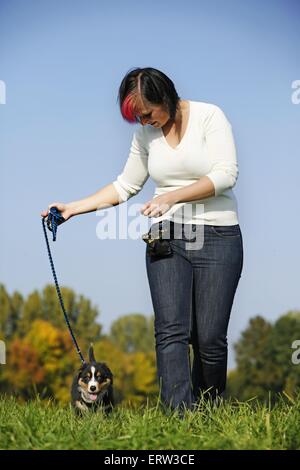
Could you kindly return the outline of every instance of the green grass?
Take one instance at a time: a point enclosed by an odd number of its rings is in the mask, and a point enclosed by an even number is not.
[[[106,418],[100,411],[96,414],[89,413],[82,418],[75,416],[70,406],[59,406],[50,401],[36,400],[23,404],[12,398],[0,398],[0,449],[104,449],[108,450],[161,449],[175,450],[220,449],[300,449],[300,395],[295,401],[279,395],[279,400],[272,408],[255,400],[240,402],[229,400],[216,409],[204,404],[195,412],[186,411],[183,420],[176,413],[165,415],[159,406],[146,406],[138,410],[125,408],[118,406],[110,416]]]

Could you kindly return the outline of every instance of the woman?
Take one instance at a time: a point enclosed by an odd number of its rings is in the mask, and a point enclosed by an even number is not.
[[[243,266],[243,241],[238,219],[237,204],[232,189],[237,180],[238,170],[235,147],[231,126],[222,110],[214,104],[180,99],[172,81],[162,72],[153,68],[137,68],[128,72],[122,80],[119,91],[119,101],[121,113],[124,119],[131,123],[139,122],[142,126],[134,133],[129,156],[122,172],[115,181],[85,199],[67,204],[55,203],[49,205],[58,207],[65,219],[77,215],[124,202],[139,192],[150,174],[157,184],[154,198],[146,203],[141,211],[145,216],[155,218],[153,227],[161,227],[161,223],[169,223],[171,253],[154,257],[148,243],[146,247],[146,266],[154,312],[157,367],[162,402],[167,408],[193,409],[202,394],[215,402],[222,396],[226,385],[227,361],[227,330],[234,297]],[[193,349],[193,362],[191,370],[190,364],[189,345],[190,341]],[[49,211],[44,211],[41,215],[45,217]]]

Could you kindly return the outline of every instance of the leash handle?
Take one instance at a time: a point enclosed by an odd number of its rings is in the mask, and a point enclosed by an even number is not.
[[[57,278],[52,257],[45,224],[45,217],[42,218],[43,229],[45,237],[48,253],[50,263],[55,284],[56,289],[62,310],[63,310],[64,317],[72,339],[74,345],[82,363],[85,363],[85,361],[75,337],[66,311],[64,305]],[[47,224],[48,228],[53,234],[53,241],[56,241],[57,226],[66,221],[65,220],[56,207],[51,207],[48,215]]]
[[[48,214],[47,219],[47,224],[48,228],[53,234],[53,241],[57,241],[56,240],[57,227],[66,221],[59,211],[56,207],[51,207]]]

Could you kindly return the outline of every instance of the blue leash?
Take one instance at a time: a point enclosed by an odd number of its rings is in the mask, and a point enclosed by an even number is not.
[[[47,246],[50,263],[54,279],[57,292],[62,310],[63,310],[64,317],[71,336],[77,352],[79,356],[82,363],[86,363],[77,342],[75,336],[71,327],[67,313],[65,309],[62,297],[58,283],[53,262],[49,243],[45,226],[45,217],[43,217],[42,221],[45,238]],[[52,232],[53,236],[53,242],[56,241],[57,227],[65,221],[65,220],[56,207],[51,207],[48,214],[47,219],[47,225],[48,229]]]

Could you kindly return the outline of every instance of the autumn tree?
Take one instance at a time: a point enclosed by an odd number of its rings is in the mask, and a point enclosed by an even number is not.
[[[72,289],[65,287],[60,287],[61,292],[66,312],[67,312],[71,325],[75,333],[80,339],[81,348],[87,349],[90,342],[101,339],[101,326],[98,322],[99,313],[97,308],[92,307],[90,300],[81,295],[77,296]],[[30,329],[32,322],[38,319],[44,320],[50,323],[57,328],[64,329],[66,328],[64,317],[54,285],[47,285],[40,294],[36,289],[30,294],[24,303],[23,310],[19,322],[18,329],[21,336],[25,336]]]
[[[0,339],[7,341],[11,339],[16,332],[18,328],[18,323],[21,316],[22,309],[23,305],[23,298],[21,294],[15,291],[11,297],[6,290],[4,285],[0,283]]]
[[[281,317],[273,324],[267,321],[262,316],[257,316],[249,321],[249,325],[244,332],[242,332],[241,338],[235,345],[237,368],[229,373],[228,387],[227,394],[233,395],[241,399],[248,399],[255,396],[264,400],[269,400],[269,392],[274,392],[273,400],[276,400],[276,393],[285,391],[291,395],[295,394],[300,386],[300,381],[299,366],[293,364],[291,359],[293,351],[292,346],[293,340],[300,340],[300,312],[289,312]]]
[[[155,350],[154,341],[154,335],[153,316],[148,318],[141,314],[132,314],[123,316],[112,323],[109,337],[113,343],[117,345],[121,350],[128,353],[139,352],[147,352]]]
[[[36,392],[42,392],[45,384],[45,371],[38,352],[26,339],[15,338],[9,345],[8,353],[8,367],[6,366],[1,369],[1,388],[3,392],[28,399]]]
[[[44,397],[52,397],[59,401],[67,402],[70,398],[70,390],[72,378],[76,369],[76,365],[77,357],[73,347],[72,341],[67,331],[55,327],[50,323],[44,320],[34,320],[26,336],[22,338],[16,338],[9,344],[7,365],[2,372],[2,385],[5,380],[7,384],[6,390],[24,398],[32,397],[35,393],[39,393]]]
[[[125,352],[109,339],[105,338],[94,345],[95,356],[97,361],[102,362],[106,362],[112,371],[114,378],[114,391],[117,402],[122,402],[122,404],[139,405],[147,402],[147,398],[152,398],[158,394],[158,389],[156,375],[156,371],[155,352],[149,352],[137,351],[130,353]]]

